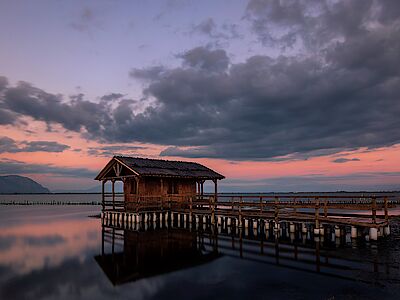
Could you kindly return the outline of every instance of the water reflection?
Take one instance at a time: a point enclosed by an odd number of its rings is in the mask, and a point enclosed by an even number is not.
[[[335,240],[326,232],[324,239],[317,242],[312,235],[289,234],[284,226],[278,239],[271,231],[267,235],[256,232],[242,232],[225,228],[184,228],[176,226],[172,228],[159,227],[136,231],[118,228],[102,227],[99,219],[86,217],[97,213],[90,208],[76,207],[29,208],[10,207],[0,211],[0,299],[172,299],[204,299],[216,298],[221,299],[266,298],[281,299],[326,299],[331,298],[400,299],[400,244],[398,226],[392,226],[394,235],[377,243],[368,243],[363,240],[347,243],[345,237]]]
[[[315,273],[321,276],[369,283],[380,284],[385,281],[399,282],[399,266],[379,255],[377,250],[378,244],[371,244],[361,239],[357,240],[350,240],[344,235],[340,238],[336,238],[334,232],[327,231],[323,237],[315,237],[311,234],[299,232],[291,233],[283,226],[283,230],[276,232],[271,229],[265,232],[249,231],[233,228],[223,228],[211,226],[201,227],[197,229],[187,228],[178,228],[163,226],[143,227],[139,230],[123,229],[102,224],[102,246],[101,255],[94,257],[103,271],[114,285],[135,281],[139,279],[199,265],[222,257],[239,258],[243,260],[265,265],[272,265],[287,269],[309,273]]]
[[[117,230],[113,228],[107,228],[103,227],[102,234],[102,254],[95,257],[96,260],[109,279],[114,285],[136,280],[147,277],[157,275],[203,264],[211,261],[218,257],[217,251],[209,250],[205,249],[196,232],[177,228],[169,229],[162,229],[147,231],[141,231]],[[109,246],[108,253],[106,247]]]

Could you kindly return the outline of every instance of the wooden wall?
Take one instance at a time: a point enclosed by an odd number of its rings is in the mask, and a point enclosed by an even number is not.
[[[162,178],[162,185],[161,182],[161,178],[154,177],[147,177],[139,179],[139,195],[165,195],[169,194],[190,195],[196,195],[196,181],[192,179],[188,179]],[[124,191],[125,195],[132,194],[136,193],[136,182],[134,178],[128,178],[124,184]]]

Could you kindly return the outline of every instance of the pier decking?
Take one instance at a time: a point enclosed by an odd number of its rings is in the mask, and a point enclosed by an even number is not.
[[[389,209],[397,206],[400,202],[398,196],[370,196],[366,197],[321,195],[276,195],[272,196],[238,195],[229,196],[216,194],[210,195],[184,196],[186,195],[161,196],[133,196],[128,199],[121,199],[115,194],[104,194],[102,218],[104,223],[111,225],[116,224],[122,224],[139,227],[145,224],[157,222],[161,223],[174,222],[196,225],[200,223],[246,229],[251,228],[261,231],[272,228],[279,233],[281,223],[288,223],[291,232],[299,231],[306,232],[311,229],[315,236],[324,235],[325,227],[329,226],[336,230],[340,236],[340,228],[350,227],[351,235],[354,239],[363,232],[367,239],[376,240],[381,236],[390,234],[389,220],[390,216]],[[112,197],[112,201],[106,201],[107,197]]]

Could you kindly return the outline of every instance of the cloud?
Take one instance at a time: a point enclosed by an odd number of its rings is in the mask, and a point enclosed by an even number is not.
[[[148,148],[140,146],[117,145],[110,145],[112,146],[94,147],[90,147],[87,151],[89,155],[95,156],[99,156],[110,157],[117,155],[123,155],[138,156],[137,151],[140,150],[144,150]]]
[[[5,137],[0,137],[0,153],[6,153],[29,152],[62,152],[65,150],[70,148],[70,146],[56,142],[52,141],[27,141],[17,142],[11,138]]]
[[[71,28],[77,31],[82,32],[86,32],[90,31],[94,28],[99,28],[101,27],[101,23],[98,18],[93,9],[92,9],[88,7],[84,7],[80,12],[79,16],[74,21],[70,23]]]
[[[206,36],[212,39],[216,39],[229,40],[242,37],[238,32],[238,26],[235,24],[231,24],[225,23],[220,26],[216,24],[213,18],[209,17],[209,18],[205,19],[199,23],[192,26],[191,33],[198,33]]]
[[[101,97],[101,100],[106,101],[110,101],[117,100],[123,97],[124,95],[120,93],[112,93],[105,95]]]
[[[176,156],[181,157],[196,158],[207,157],[211,157],[215,155],[216,154],[212,152],[211,153],[212,149],[199,147],[192,147],[188,149],[183,149],[179,147],[169,147],[160,152],[160,156]]]
[[[356,158],[349,158],[351,159],[345,158],[338,158],[334,160],[332,160],[332,162],[337,163],[344,163],[354,161],[360,161],[360,159]]]
[[[2,158],[4,159],[0,159],[0,175],[17,174],[51,174],[55,176],[64,177],[69,177],[90,178],[94,177],[97,173],[92,171],[85,168],[79,168],[61,167],[55,166],[51,164],[35,164],[27,163],[15,160],[8,159]]]
[[[226,192],[315,192],[325,192],[348,191],[388,191],[390,190],[395,191],[399,189],[398,181],[400,178],[400,172],[359,172],[342,175],[335,176],[323,174],[314,174],[298,176],[286,176],[253,180],[233,179],[228,179],[221,182],[220,190]]]
[[[400,4],[397,0],[379,1],[368,0],[364,1],[352,0],[341,1],[319,0],[301,0],[297,1],[289,0],[278,1],[258,0],[250,0],[247,6],[245,17],[250,23],[253,31],[264,45],[268,46],[272,44],[278,46],[310,49],[318,51],[328,49],[332,46],[349,42],[355,38],[366,37],[375,31],[382,29],[387,30],[398,29],[398,18],[400,11]]]
[[[8,85],[8,79],[4,76],[0,76],[0,92],[5,89]]]
[[[9,123],[23,115],[51,124],[56,123],[69,130],[80,132],[84,137],[108,143],[151,143],[166,146],[161,155],[175,155],[191,157],[209,157],[233,160],[266,160],[304,158],[366,147],[370,149],[394,145],[400,142],[400,42],[400,14],[399,1],[337,1],[333,2],[307,1],[267,1],[255,0],[249,2],[245,16],[260,39],[271,40],[279,46],[290,46],[299,50],[296,54],[279,56],[253,55],[240,62],[233,62],[224,49],[197,47],[179,54],[182,64],[174,67],[158,66],[130,70],[130,77],[144,84],[142,100],[136,100],[113,97],[108,101],[90,101],[82,94],[66,99],[60,95],[52,94],[23,82],[13,86],[5,85],[0,93],[0,109],[10,113]],[[214,28],[213,22],[209,21],[201,26],[205,32]]]
[[[37,120],[43,121],[49,124],[53,123],[59,123],[66,129],[79,132],[83,127],[92,132],[100,130],[100,125],[105,125],[110,118],[107,111],[108,105],[106,102],[96,103],[84,100],[83,94],[71,97],[70,102],[63,101],[62,95],[50,94],[41,89],[34,87],[30,84],[25,82],[20,82],[14,87],[9,87],[3,92],[2,105],[11,111],[17,114],[29,116]]]
[[[183,60],[183,64],[193,68],[197,68],[201,70],[210,71],[225,71],[229,64],[229,59],[225,51],[220,49],[215,50],[211,50],[203,47],[196,47],[180,55]]]

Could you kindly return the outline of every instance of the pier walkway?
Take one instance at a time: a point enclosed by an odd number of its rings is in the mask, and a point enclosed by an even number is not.
[[[225,226],[233,228],[254,229],[258,231],[273,230],[279,233],[282,223],[287,223],[290,232],[306,232],[311,229],[315,236],[323,236],[327,228],[331,228],[339,236],[343,230],[349,229],[352,239],[363,235],[367,239],[376,240],[381,236],[390,235],[390,210],[400,205],[400,197],[391,195],[362,197],[358,196],[306,195],[236,195],[207,195],[187,196],[183,195],[161,196],[153,196],[131,195],[126,201],[120,194],[103,194],[102,211],[103,224],[114,225],[128,225],[134,228],[144,224],[177,222],[194,226],[201,224],[209,224],[217,226]],[[105,200],[111,196],[112,200]]]

